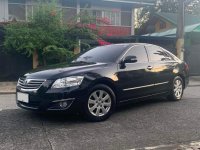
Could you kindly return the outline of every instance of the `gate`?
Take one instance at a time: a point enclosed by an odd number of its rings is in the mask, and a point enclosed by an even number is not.
[[[189,48],[191,49],[188,49],[185,55],[186,56],[186,60],[189,66],[190,71],[190,75],[200,75],[200,44],[198,45],[194,45]]]

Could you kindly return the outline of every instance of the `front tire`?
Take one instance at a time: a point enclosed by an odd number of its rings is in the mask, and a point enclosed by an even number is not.
[[[95,86],[94,86],[89,93],[86,100],[84,104],[84,114],[87,120],[96,122],[101,121],[103,121],[110,117],[110,116],[115,109],[116,103],[116,98],[115,94],[111,88],[106,85],[100,84]]]
[[[168,97],[169,100],[178,101],[182,99],[184,88],[184,84],[182,78],[179,76],[178,76],[174,78],[172,88],[170,92],[170,95]]]

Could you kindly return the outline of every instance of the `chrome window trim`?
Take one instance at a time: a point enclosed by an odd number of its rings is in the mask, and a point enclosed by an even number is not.
[[[165,82],[158,83],[152,84],[151,84],[143,86],[135,87],[131,88],[123,89],[123,91],[126,91],[138,89],[149,87],[151,87],[161,85],[169,83],[169,81]]]
[[[139,62],[142,63],[148,63],[149,62],[149,58],[148,53],[146,49],[145,44],[133,44],[135,45],[131,45],[126,51],[127,52],[125,52],[118,58],[117,63],[121,63],[119,62],[124,61],[125,57],[126,54],[133,48],[139,46],[143,46],[146,52],[147,58],[147,62]],[[134,63],[128,63],[131,64],[136,64]],[[137,61],[136,63],[138,63]]]
[[[129,51],[130,50],[134,47],[136,46],[134,45],[132,45],[127,49],[126,50],[123,54],[122,53],[120,57],[119,55],[119,59],[118,57],[117,61],[119,64],[123,59],[124,61],[124,57]]]

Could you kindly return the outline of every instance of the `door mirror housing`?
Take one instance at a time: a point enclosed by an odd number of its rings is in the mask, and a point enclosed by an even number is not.
[[[126,64],[127,63],[133,63],[137,62],[137,57],[135,56],[129,56],[125,57],[125,58],[123,62]]]
[[[127,58],[126,56],[124,60],[121,60],[120,65],[120,69],[122,69],[126,68],[126,65],[125,64],[129,63],[133,63],[137,62],[137,57],[135,56],[127,56]]]

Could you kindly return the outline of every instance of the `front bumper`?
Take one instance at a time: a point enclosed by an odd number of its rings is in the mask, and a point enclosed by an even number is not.
[[[25,91],[21,90],[21,88],[17,86],[16,92],[19,93],[17,92],[28,94],[28,102],[23,102],[18,100],[17,95],[16,96],[16,102],[19,107],[25,109],[39,111],[67,111],[65,110],[71,111],[75,110],[80,109],[82,103],[85,98],[87,92],[87,88],[75,87],[68,88],[64,89],[53,89],[42,86],[41,88],[36,91]]]
[[[74,102],[75,100],[75,98],[69,98],[67,99],[57,100],[44,104],[42,100],[41,102],[37,101],[39,102],[34,102],[29,100],[29,102],[28,103],[22,102],[17,100],[17,105],[21,108],[29,110],[48,111],[64,111],[70,109],[70,108]],[[65,104],[63,106],[59,105],[61,104]],[[46,100],[44,99],[44,101],[48,101]]]

